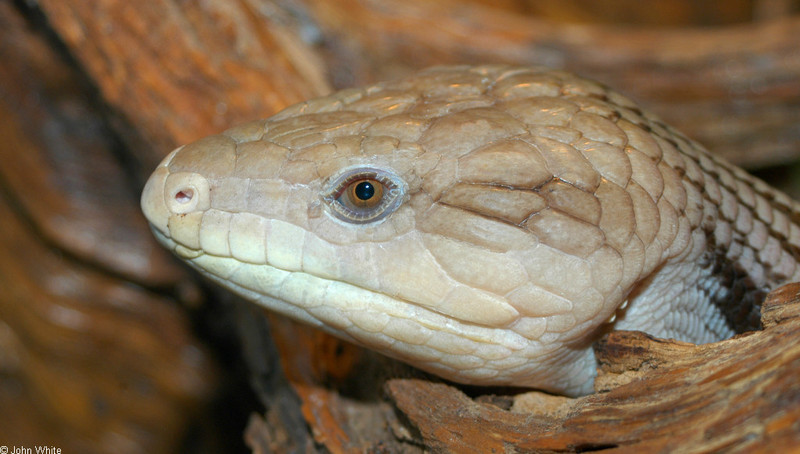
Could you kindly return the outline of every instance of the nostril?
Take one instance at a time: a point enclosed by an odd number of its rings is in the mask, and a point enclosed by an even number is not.
[[[175,201],[180,204],[186,204],[192,201],[194,194],[194,190],[190,188],[185,188],[178,191],[174,196]]]
[[[207,210],[210,206],[210,190],[208,180],[199,174],[190,172],[178,172],[169,175],[165,181],[164,191],[162,196],[168,210],[173,214],[182,215]]]
[[[171,194],[171,198],[167,198],[167,206],[174,214],[187,214],[187,213],[198,210],[198,203],[203,199],[203,194],[202,189],[197,188],[195,185],[187,185],[186,182],[182,182],[182,184],[178,185],[166,194]],[[199,207],[202,211],[204,207]]]

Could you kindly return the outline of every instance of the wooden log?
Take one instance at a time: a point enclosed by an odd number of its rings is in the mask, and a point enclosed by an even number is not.
[[[144,143],[135,151],[148,164],[147,173],[172,148],[225,129],[235,124],[271,115],[286,106],[325,93],[328,89],[323,67],[293,31],[281,25],[277,17],[264,16],[259,9],[269,7],[268,2],[233,2],[218,0],[203,2],[180,2],[165,0],[133,3],[121,0],[77,1],[43,0],[40,5],[49,22],[99,89],[102,97]]]
[[[741,165],[756,167],[782,162],[796,157],[800,144],[796,126],[800,120],[800,59],[797,55],[797,37],[800,32],[800,17],[790,16],[768,21],[724,27],[668,28],[559,23],[497,9],[479,2],[407,0],[402,2],[349,0],[319,0],[305,2],[315,21],[329,40],[340,45],[342,51],[329,54],[326,60],[338,84],[357,85],[371,80],[388,78],[415,68],[437,64],[502,62],[520,64],[538,64],[569,70],[600,81],[624,92],[662,116],[671,124],[716,152]]]
[[[138,194],[114,152],[114,145],[93,105],[84,101],[91,96],[76,71],[10,2],[0,2],[0,173],[0,406],[4,414],[0,430],[0,444],[10,447],[54,446],[65,452],[168,453],[178,449],[195,414],[207,403],[217,378],[209,353],[192,334],[187,313],[167,297],[139,284],[172,285],[184,289],[185,302],[198,302],[198,289],[154,241],[138,208]]]
[[[19,208],[29,219],[32,228],[47,241],[83,260],[136,281],[162,285],[185,277],[154,240],[138,205],[138,186],[118,157],[120,146],[105,127],[101,112],[90,101],[92,94],[81,77],[51,45],[42,33],[27,28],[24,18],[4,3],[1,18],[4,39],[0,43],[0,58],[7,63],[0,68],[0,86],[4,87],[1,127],[4,143],[0,150],[0,176],[5,190],[12,194]]]
[[[698,345],[653,338],[638,332],[612,332],[595,346],[601,368],[595,386],[597,393],[586,397],[570,399],[535,393],[517,395],[510,410],[472,400],[454,387],[420,380],[391,380],[387,385],[389,395],[421,435],[424,444],[435,452],[478,452],[514,450],[524,452],[569,452],[593,450],[616,452],[763,452],[774,446],[789,452],[800,448],[800,333],[800,284],[789,284],[770,294],[764,306],[764,330],[745,334],[718,343]]]
[[[327,92],[330,86],[348,86],[393,76],[427,64],[502,61],[565,67],[599,79],[644,101],[717,150],[726,151],[740,162],[763,165],[793,156],[797,148],[798,86],[796,50],[797,18],[712,30],[667,30],[617,29],[611,26],[565,25],[491,9],[486,4],[457,2],[321,0],[283,4],[266,0],[189,2],[161,0],[139,4],[117,0],[41,0],[31,16],[42,16],[107,109],[106,118],[131,153],[123,155],[132,180],[140,184],[158,160],[173,147],[251,119],[266,117],[286,105]],[[247,356],[261,373],[252,378],[267,409],[262,418],[253,418],[247,435],[253,449],[347,451],[450,449],[446,435],[461,434],[479,444],[463,414],[505,430],[500,437],[532,449],[590,449],[616,446],[620,449],[667,446],[680,422],[675,418],[649,430],[645,421],[648,398],[666,408],[677,403],[666,388],[655,398],[636,384],[643,380],[608,352],[608,371],[600,381],[602,393],[582,402],[599,413],[578,413],[583,407],[563,398],[530,393],[528,398],[548,411],[519,420],[518,413],[495,406],[507,402],[522,410],[526,397],[468,399],[461,391],[428,379],[391,381],[386,389],[398,411],[379,397],[381,385],[388,376],[418,376],[415,372],[275,318],[269,325],[277,346],[263,338],[268,329],[261,313],[245,318],[258,326],[240,329],[245,342],[256,342]],[[111,257],[101,258],[85,246],[69,249],[91,265],[157,288],[181,288],[187,277],[181,270],[165,275]],[[778,413],[789,410],[765,399],[757,405],[734,411],[710,407],[716,417],[750,424],[750,409],[766,416],[770,429],[756,442],[771,443],[795,436],[796,426]],[[601,431],[628,417],[624,410],[635,400],[642,407],[638,426],[614,429],[597,439],[585,436],[585,430]],[[650,340],[621,335],[604,344],[609,352],[646,348],[659,353]],[[543,430],[558,421],[572,424],[544,444],[525,436],[528,429]],[[39,225],[57,225],[35,201],[17,197],[30,213],[39,213]],[[425,411],[436,413],[459,427],[427,425]],[[35,165],[15,162],[9,174],[34,171]],[[711,379],[703,389],[705,398],[724,388]],[[29,374],[30,381],[55,374],[45,367]],[[99,217],[98,201],[90,199],[89,217]],[[275,375],[278,353],[285,373],[284,382]],[[12,185],[14,195],[25,187],[22,179]],[[443,401],[433,409],[429,401],[441,394]],[[58,241],[57,228],[49,227],[51,241]],[[766,150],[766,157],[754,158],[753,149]],[[772,360],[763,366],[765,371],[779,364]],[[791,401],[793,388],[788,388],[785,400]],[[12,330],[23,322],[13,318]]]

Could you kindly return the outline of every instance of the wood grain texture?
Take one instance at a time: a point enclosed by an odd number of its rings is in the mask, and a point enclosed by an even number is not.
[[[716,344],[696,345],[652,338],[639,332],[613,332],[595,347],[602,368],[596,384],[597,394],[577,399],[567,399],[538,394],[517,396],[513,411],[474,401],[453,387],[416,380],[393,380],[387,383],[388,393],[434,452],[506,452],[510,449],[525,452],[580,452],[590,450],[610,452],[763,452],[769,445],[787,451],[800,448],[800,384],[796,379],[800,366],[800,284],[790,284],[772,293],[764,306],[764,330],[745,334]]]
[[[342,80],[337,84],[356,85],[395,77],[400,73],[430,65],[470,62],[535,63],[572,71],[621,89],[686,134],[739,165],[756,166],[777,162],[793,154],[798,147],[796,125],[800,117],[800,60],[796,52],[800,18],[792,16],[763,22],[716,28],[679,28],[617,27],[600,24],[564,24],[500,10],[484,5],[454,0],[441,1],[367,2],[359,0],[307,2],[309,10],[325,34],[335,41],[344,41],[349,44],[342,52],[329,55],[326,62]],[[756,143],[754,138],[767,136],[771,139]],[[358,75],[368,75],[368,81]]]
[[[105,0],[94,2],[46,1],[41,2],[41,8],[84,69],[97,84],[103,98],[129,122],[149,147],[142,153],[153,166],[165,150],[230,125],[271,114],[288,105],[327,92],[327,85],[318,62],[305,45],[274,17],[264,13],[259,8],[267,8],[270,3],[241,1],[179,2],[163,0],[138,4],[117,0]]]
[[[222,130],[239,122],[268,116],[283,106],[327,91],[329,85],[344,87],[387,78],[433,63],[502,61],[559,65],[599,79],[636,97],[715,150],[730,151],[734,160],[759,166],[796,157],[798,110],[797,18],[772,13],[772,20],[717,29],[619,30],[612,26],[569,26],[520,15],[513,5],[501,13],[487,7],[492,1],[463,6],[452,2],[289,2],[258,0],[227,2],[183,2],[163,0],[143,3],[104,0],[91,2],[45,0],[38,2],[0,2],[2,68],[25,67],[24,59],[52,55],[41,50],[50,48],[70,61],[90,89],[66,98],[51,90],[20,90],[20,79],[3,79],[3,103],[11,90],[45,104],[59,100],[68,108],[91,103],[128,149],[113,152],[125,162],[125,172],[134,187],[173,146]],[[25,440],[44,442],[81,436],[76,427],[92,431],[89,439],[102,439],[101,427],[124,427],[124,423],[81,418],[72,424],[50,404],[72,401],[90,386],[48,392],[65,364],[79,371],[81,364],[96,364],[95,349],[82,353],[85,362],[65,354],[57,365],[45,348],[61,344],[47,337],[48,326],[25,309],[55,307],[38,305],[46,286],[39,271],[16,264],[21,250],[11,248],[23,235],[3,239],[0,261],[8,266],[9,280],[19,297],[1,300],[2,408],[15,408],[20,418],[3,422],[4,433],[34,433]],[[398,440],[411,452],[443,445],[391,417],[370,416],[350,419],[348,429],[338,429],[344,419],[331,419],[324,425],[309,417],[305,425],[283,416],[296,397],[290,385],[280,391],[283,400],[261,399],[269,405],[264,418],[274,428],[293,424],[296,444],[285,444],[287,431],[275,431],[271,448],[351,452],[368,445],[374,452]],[[123,207],[106,226],[127,236],[145,264],[123,263],[122,257],[95,256],[93,250],[53,235],[44,241],[49,263],[76,266],[59,251],[65,246],[94,272],[123,275],[137,284],[114,283],[107,290],[153,288],[184,289],[185,274],[147,251]],[[129,344],[105,332],[106,348],[128,352],[113,359],[148,358],[138,348],[145,344],[162,349],[155,363],[104,362],[103,381],[143,371],[146,364],[167,369],[147,372],[160,383],[176,371],[176,344],[164,345],[161,333],[171,330],[160,323],[150,326],[133,315],[142,308],[130,312],[102,309],[114,333],[142,332],[142,341]],[[34,223],[50,223],[49,232],[68,233],[59,220],[79,187],[116,195],[125,178],[100,179],[107,187],[84,184],[84,171],[73,174],[78,184],[37,185],[48,178],[38,174],[29,187],[38,189],[27,208]],[[342,399],[309,400],[321,394],[352,395],[352,389],[380,386],[385,376],[357,360],[341,380],[330,380],[327,373],[306,376],[308,392],[299,393],[310,408]],[[136,407],[138,423],[158,431],[135,430],[136,437],[122,440],[129,452],[171,452],[178,424]],[[756,404],[739,408],[726,421],[751,423],[793,401],[792,387],[774,387]],[[289,331],[275,339],[291,355],[323,355],[336,365],[336,348],[312,346],[327,343],[298,341],[300,334]],[[779,435],[767,440],[776,445],[797,439],[796,417],[771,417],[763,430]],[[334,435],[358,430],[365,425],[389,427],[393,436],[384,435],[356,445],[338,441]],[[165,413],[182,419],[190,416],[175,409],[192,407],[207,394],[173,400],[159,393],[161,401],[148,403],[173,408]],[[24,28],[47,29],[51,39],[35,44],[30,36],[12,34],[14,16]],[[95,196],[77,211],[93,219],[72,220],[73,226],[94,225],[99,211]],[[24,187],[2,181],[3,194],[22,207]],[[41,110],[18,110],[17,129],[31,128]],[[62,81],[31,70],[27,82],[58,85]],[[41,359],[28,359],[26,351],[38,335],[48,342],[35,344]],[[358,398],[357,403],[370,406],[387,405],[378,398]],[[658,441],[662,446],[682,436],[678,428]],[[78,289],[79,301],[91,300],[92,285]],[[3,163],[18,172],[31,172],[28,163]],[[77,153],[67,160],[83,167],[93,166]],[[418,404],[431,402],[438,394],[432,392],[419,396]],[[396,365],[389,375],[409,376],[408,370]],[[172,309],[150,311],[150,315],[173,313],[166,317],[178,321]],[[174,396],[192,396],[190,391],[173,387]],[[555,415],[565,406],[547,399]],[[76,348],[100,342],[83,339],[73,344]],[[91,445],[83,442],[75,451],[92,452]],[[49,150],[60,147],[57,137],[45,145]],[[23,228],[26,236],[34,229],[29,221]],[[19,342],[22,329],[33,331]],[[251,440],[261,434],[256,423]],[[254,383],[264,383],[262,375],[254,376]],[[580,446],[561,438],[561,445]],[[50,165],[50,178],[60,178]],[[645,403],[652,395],[638,395]],[[8,152],[12,160],[23,155]],[[81,118],[82,107],[72,111]],[[8,53],[9,46],[23,53]],[[98,245],[107,240],[98,234]]]
[[[0,376],[0,406],[5,414],[0,430],[0,444],[11,446],[57,446],[65,452],[172,452],[179,447],[193,414],[199,411],[211,394],[217,376],[208,351],[193,336],[187,314],[169,297],[142,286],[172,286],[183,289],[183,302],[199,302],[198,288],[155,244],[139,210],[130,175],[114,153],[115,144],[95,106],[87,102],[90,93],[81,78],[45,36],[5,1],[0,6],[0,61],[0,174]]]

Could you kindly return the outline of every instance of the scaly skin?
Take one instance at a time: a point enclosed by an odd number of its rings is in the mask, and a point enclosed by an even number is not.
[[[487,67],[438,67],[401,80],[341,92],[291,107],[269,119],[251,123],[174,150],[157,168],[142,194],[142,207],[161,243],[213,280],[263,306],[460,383],[528,386],[571,395],[591,393],[595,364],[590,344],[606,329],[632,329],[693,342],[711,342],[757,325],[758,297],[777,284],[800,277],[798,207],[784,195],[716,157],[606,87],[568,74],[539,68]],[[366,180],[384,195],[375,195],[360,185]],[[377,207],[358,205],[371,196]]]

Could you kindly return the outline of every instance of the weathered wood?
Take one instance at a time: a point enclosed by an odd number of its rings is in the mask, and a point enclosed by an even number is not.
[[[273,321],[272,326],[277,346],[283,360],[283,370],[302,403],[302,412],[307,422],[313,429],[314,441],[332,452],[366,452],[381,449],[391,452],[421,452],[416,448],[394,437],[388,423],[394,419],[392,407],[381,399],[381,385],[389,373],[403,371],[407,367],[303,325]],[[269,315],[273,320],[280,317]]]
[[[138,205],[138,186],[115,154],[119,146],[105,129],[101,115],[87,99],[93,95],[79,75],[51,45],[43,35],[28,29],[22,17],[11,9],[9,4],[3,2],[0,17],[4,37],[0,44],[0,60],[14,64],[4,64],[0,70],[3,103],[0,130],[5,143],[0,148],[0,178],[5,190],[11,193],[35,229],[45,240],[94,265],[138,281],[157,285],[178,280],[181,275],[178,267],[154,240]]]
[[[306,2],[316,21],[331,41],[348,43],[341,52],[329,54],[326,60],[334,76],[339,75],[340,84],[360,84],[369,80],[389,78],[413,68],[445,63],[486,62],[535,63],[569,70],[598,80],[623,91],[661,115],[671,124],[716,152],[741,165],[760,166],[796,157],[800,144],[797,128],[800,117],[800,60],[796,51],[800,34],[800,17],[794,16],[756,23],[716,28],[686,28],[616,27],[609,25],[558,23],[499,10],[483,4],[450,0],[438,1],[368,2],[360,0],[320,0]]]
[[[210,397],[216,375],[207,350],[192,336],[187,314],[170,299],[133,283],[186,283],[186,295],[198,292],[183,273],[155,243],[138,208],[138,192],[112,151],[114,146],[95,110],[85,102],[90,93],[73,69],[9,2],[0,2],[0,157],[0,372],[1,444],[10,447],[56,446],[64,452],[173,452],[179,447],[193,416]]]
[[[5,335],[0,349],[14,360],[3,365],[4,372],[16,376],[23,384],[22,393],[35,405],[32,413],[14,412],[10,417],[48,423],[25,439],[16,438],[21,434],[0,431],[3,442],[20,446],[42,445],[50,437],[56,446],[80,452],[120,451],[123,447],[128,452],[171,452],[185,430],[188,417],[208,395],[213,381],[213,370],[206,352],[191,335],[186,315],[164,298],[76,260],[39,237],[16,201],[5,191],[0,197],[0,318]],[[0,108],[0,131],[6,146],[13,146],[16,152],[35,155],[40,151],[12,133],[15,122],[11,115]],[[136,449],[132,451],[125,444],[135,439]],[[3,408],[11,415],[10,407]]]
[[[539,393],[517,395],[513,412],[473,401],[454,387],[417,380],[392,380],[387,385],[390,396],[421,434],[426,446],[437,452],[500,452],[510,450],[544,452],[599,450],[606,452],[762,452],[770,446],[789,452],[800,448],[800,333],[800,284],[790,284],[771,294],[765,305],[764,330],[745,334],[718,343],[696,345],[652,338],[638,332],[613,332],[595,347],[601,367],[596,384],[597,394],[575,399],[558,398]]]
[[[10,401],[0,380],[0,405],[11,404],[43,421],[30,442],[50,432],[57,443],[77,434],[76,451],[121,450],[109,433],[125,433],[128,452],[169,451],[213,382],[206,354],[182,356],[178,352],[200,352],[175,304],[197,302],[195,282],[154,246],[135,207],[138,189],[147,173],[171,148],[247,120],[266,117],[285,106],[339,87],[371,82],[432,64],[498,61],[545,64],[575,70],[632,94],[693,136],[740,162],[761,165],[794,157],[800,148],[800,64],[796,50],[800,19],[775,15],[774,20],[713,29],[655,29],[592,24],[572,25],[523,15],[523,3],[505,0],[506,10],[495,9],[497,2],[311,0],[299,2],[252,0],[189,2],[166,0],[134,3],[120,0],[42,0],[25,12],[64,44],[13,32],[23,2],[0,2],[0,62],[0,91],[3,103],[0,187],[9,223],[0,226],[0,282],[13,296],[0,295],[0,367],[31,399]],[[666,343],[631,334],[615,334],[602,344],[603,373],[597,395],[575,400],[535,393],[469,398],[460,389],[425,379],[388,381],[386,401],[379,393],[387,377],[421,377],[401,366],[273,316],[269,323],[258,310],[239,323],[259,398],[267,407],[263,417],[252,417],[246,440],[254,450],[354,452],[481,449],[574,450],[616,447],[616,451],[671,448],[677,439],[699,449],[729,447],[754,450],[798,439],[795,373],[793,310],[767,305],[764,333],[783,330],[783,350],[762,351],[762,333],[704,347]],[[66,77],[56,48],[67,53],[79,75]],[[52,314],[74,314],[86,323],[73,328]],[[91,395],[100,395],[105,414],[85,404]],[[109,123],[119,136],[94,142],[82,139],[102,137]],[[147,396],[113,384],[144,384]],[[754,367],[742,368],[731,357],[733,351]],[[467,389],[472,395],[493,391]]]
[[[227,128],[234,124],[270,115],[288,105],[316,96],[328,90],[322,66],[294,32],[281,25],[278,17],[264,16],[263,11],[281,12],[265,1],[228,1],[184,2],[160,0],[137,3],[122,0],[78,1],[44,0],[39,2],[50,23],[91,78],[98,86],[104,100],[133,127],[146,146],[140,151],[151,169],[163,156],[166,150]]]

